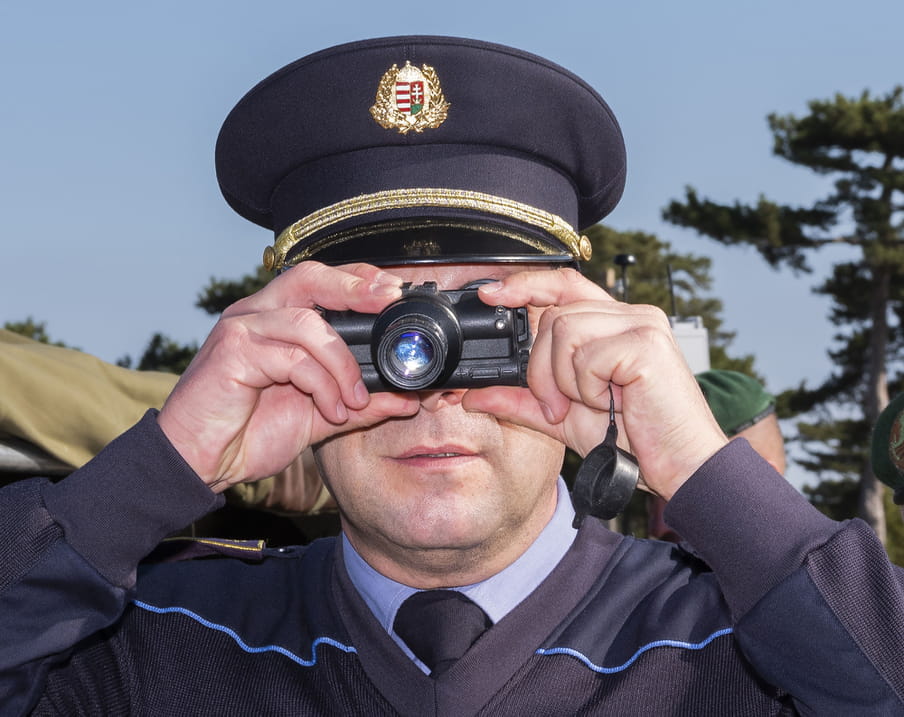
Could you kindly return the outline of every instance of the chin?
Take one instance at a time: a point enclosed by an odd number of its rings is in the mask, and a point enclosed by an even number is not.
[[[465,518],[457,518],[447,512],[444,516],[430,518],[423,516],[419,518],[413,518],[411,522],[407,523],[409,529],[405,531],[403,540],[412,547],[426,549],[469,549],[485,541],[494,531],[482,521],[475,521],[472,516]]]

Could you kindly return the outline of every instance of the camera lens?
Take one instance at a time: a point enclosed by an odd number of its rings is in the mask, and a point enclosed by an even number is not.
[[[429,372],[435,359],[435,351],[433,345],[427,336],[418,331],[406,331],[400,335],[389,349],[388,356],[393,372],[411,379],[416,379]]]
[[[409,391],[426,390],[443,384],[459,364],[463,339],[462,330],[450,298],[445,294],[436,290],[436,284],[427,282],[422,286],[408,289],[403,297],[383,310],[374,321],[371,337],[371,346],[373,363],[383,383],[394,388]]]
[[[428,317],[415,314],[401,317],[388,327],[379,342],[377,353],[379,370],[387,381],[396,387],[407,390],[418,390],[426,388],[433,384],[446,368],[447,341],[441,327]]]

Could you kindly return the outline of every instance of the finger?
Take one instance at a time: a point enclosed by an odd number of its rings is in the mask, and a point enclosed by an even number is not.
[[[222,338],[217,349],[242,358],[234,369],[238,381],[256,388],[264,388],[273,383],[290,383],[313,397],[318,410],[333,421],[346,421],[345,406],[357,409],[365,407],[370,398],[361,380],[360,368],[345,343],[314,309],[287,308],[223,320]]]
[[[372,394],[370,402],[362,409],[349,411],[349,416],[347,421],[340,425],[320,421],[315,417],[310,443],[315,444],[332,436],[372,426],[388,419],[405,417],[415,415],[420,409],[420,401],[415,393],[399,393],[381,392]]]
[[[528,389],[501,386],[469,390],[463,397],[462,406],[465,410],[484,412],[504,421],[541,432],[563,443],[583,456],[604,439],[608,422],[608,405],[605,411],[597,411],[577,403],[571,403],[565,420],[553,423],[547,420],[539,404]]]
[[[608,406],[610,382],[623,387],[642,374],[655,346],[665,343],[661,350],[679,353],[664,315],[655,307],[623,304],[619,302],[580,302],[563,307],[552,307],[546,310],[541,318],[528,369],[528,383],[541,402],[551,407],[555,419],[561,418],[570,401],[577,401],[597,410]]]
[[[468,411],[478,411],[492,415],[499,419],[542,432],[559,440],[563,440],[562,428],[547,419],[539,403],[528,389],[508,386],[494,386],[468,390],[462,398],[462,407]]]
[[[544,312],[540,319],[531,348],[527,371],[527,383],[545,419],[550,423],[556,423],[562,420],[568,409],[570,400],[566,392],[568,387],[560,387],[553,369],[553,327],[555,309],[551,308]]]
[[[583,351],[584,344],[600,335],[601,331],[618,331],[620,324],[617,314],[610,315],[604,308],[617,305],[597,302],[581,302],[564,307],[551,307],[545,310],[540,318],[528,366],[528,384],[542,406],[548,407],[547,417],[552,421],[562,420],[572,401],[583,401],[587,396],[583,395],[574,361],[576,352]],[[581,369],[595,368],[594,363],[583,363]],[[597,406],[595,401],[587,405]],[[607,388],[608,380],[603,387]]]
[[[401,296],[402,279],[377,267],[361,263],[334,267],[315,262],[305,262],[279,275],[258,292],[235,303],[224,312],[223,316],[235,316],[291,306],[310,307],[320,306],[338,310],[350,309],[363,312],[377,312],[390,302]]]
[[[499,281],[478,286],[479,295],[486,303],[503,305],[513,307],[525,305],[544,306],[562,305],[578,301],[590,300],[595,301],[614,301],[602,288],[573,269],[563,268],[547,271],[529,271],[512,274]]]

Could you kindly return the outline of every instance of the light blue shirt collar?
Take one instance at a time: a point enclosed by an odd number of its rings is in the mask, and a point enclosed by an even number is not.
[[[551,519],[537,538],[519,558],[499,573],[481,582],[456,588],[467,595],[484,610],[495,624],[537,588],[563,557],[574,541],[577,532],[572,526],[574,511],[565,482],[559,477],[556,508]],[[343,558],[351,581],[382,626],[405,651],[414,659],[407,647],[393,631],[392,626],[397,611],[402,602],[417,590],[384,576],[371,567],[357,552],[343,534],[342,539]]]

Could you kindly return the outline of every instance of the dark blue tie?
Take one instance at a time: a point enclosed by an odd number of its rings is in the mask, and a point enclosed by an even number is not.
[[[431,677],[437,677],[454,664],[474,643],[492,623],[482,609],[462,593],[454,590],[429,590],[415,593],[403,602],[395,617],[393,629],[405,642],[411,650],[431,671]]]

